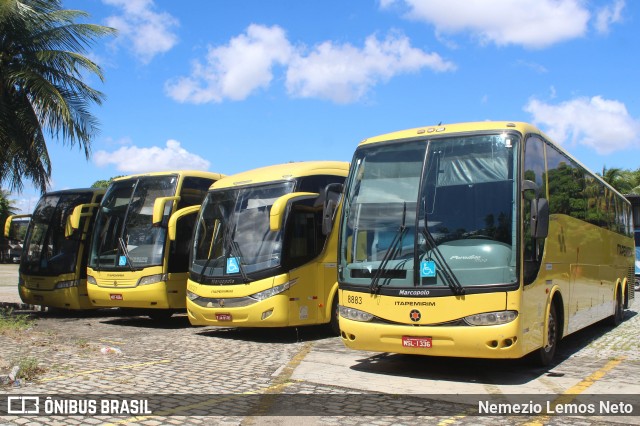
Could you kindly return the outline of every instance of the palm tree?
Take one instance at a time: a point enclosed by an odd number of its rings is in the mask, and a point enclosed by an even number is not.
[[[102,70],[98,65],[83,55],[96,38],[115,33],[114,29],[92,24],[81,24],[74,21],[89,16],[83,11],[62,9],[61,0],[0,0],[0,183],[7,183],[11,190],[23,189],[23,178],[31,181],[44,193],[51,175],[51,164],[44,135],[59,139],[73,148],[77,143],[89,158],[91,141],[98,131],[97,120],[88,110],[92,103],[101,105],[104,94],[87,85],[83,80],[83,75],[92,74],[103,80]]]
[[[604,165],[601,176],[603,180],[613,187],[618,191],[623,194],[629,193],[634,186],[630,179],[629,175],[626,171],[619,168],[611,168],[607,169]]]

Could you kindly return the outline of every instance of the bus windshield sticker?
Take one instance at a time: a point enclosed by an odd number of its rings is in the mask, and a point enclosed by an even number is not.
[[[229,274],[234,274],[239,272],[240,270],[239,265],[239,261],[237,257],[232,257],[227,259],[226,268],[226,273]]]
[[[127,261],[125,256],[119,256],[118,266],[126,266]]]
[[[436,266],[434,261],[422,261],[421,264],[420,269],[420,273],[421,277],[435,277],[436,275]]]

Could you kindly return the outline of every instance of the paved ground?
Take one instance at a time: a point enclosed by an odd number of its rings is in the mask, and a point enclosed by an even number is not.
[[[34,380],[0,388],[7,398],[40,395],[40,407],[71,409],[70,400],[81,411],[92,408],[76,400],[88,396],[97,406],[97,415],[104,400],[118,398],[128,402],[129,415],[47,416],[0,416],[0,424],[38,425],[101,424],[151,425],[166,424],[274,425],[279,424],[346,424],[350,425],[453,424],[547,424],[570,425],[640,424],[640,416],[578,416],[574,415],[478,416],[480,401],[485,401],[484,409],[497,409],[497,403],[521,403],[533,409],[550,403],[576,410],[600,409],[600,403],[634,403],[634,410],[640,410],[638,375],[640,371],[640,315],[633,309],[626,312],[625,322],[615,329],[599,324],[569,337],[562,342],[555,365],[548,369],[533,368],[524,361],[496,361],[441,359],[350,351],[324,327],[277,330],[256,330],[201,328],[191,327],[183,314],[163,323],[153,322],[145,317],[129,316],[114,309],[80,314],[30,313],[36,320],[30,330],[20,333],[10,332],[0,335],[0,370],[7,371],[20,361],[35,360],[43,369]],[[6,301],[11,286],[3,286],[5,264],[0,266],[0,302]],[[134,415],[132,408],[137,399],[153,414]],[[64,399],[57,405],[45,399],[49,394]],[[8,402],[0,398],[0,411],[7,408]],[[34,400],[11,400],[29,405]]]

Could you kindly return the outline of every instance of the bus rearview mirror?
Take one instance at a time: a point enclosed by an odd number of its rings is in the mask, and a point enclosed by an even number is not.
[[[549,222],[549,207],[547,199],[541,198],[531,200],[531,224],[530,222],[531,236],[536,239],[546,238],[548,234]]]
[[[323,192],[324,199],[323,204],[322,229],[323,235],[329,235],[333,228],[334,215],[337,209],[343,190],[343,184],[339,183],[333,183],[326,186]]]
[[[82,217],[87,217],[92,216],[93,212],[88,210],[95,207],[99,207],[100,203],[88,203],[86,204],[80,204],[75,207],[71,215],[68,216],[65,226],[65,237],[68,238],[72,236],[75,231],[79,229],[80,223]],[[83,212],[84,208],[86,210]]]
[[[8,217],[7,218],[4,225],[4,234],[5,238],[11,238],[11,226],[14,220],[22,218],[31,218],[31,214],[23,214],[21,215],[12,215]]]
[[[303,192],[296,192],[292,193],[286,194],[276,199],[271,208],[270,215],[270,231],[279,231],[282,227],[284,216],[288,206],[295,201],[306,199],[310,199],[318,197],[319,193]]]
[[[160,226],[168,215],[171,210],[166,211],[166,206],[169,201],[179,201],[181,196],[168,196],[166,197],[159,197],[155,199],[153,208],[152,219],[152,226]]]

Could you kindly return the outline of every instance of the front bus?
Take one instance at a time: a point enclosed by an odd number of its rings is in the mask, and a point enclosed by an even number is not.
[[[21,299],[25,303],[53,308],[78,310],[93,308],[87,295],[86,282],[87,248],[86,244],[93,220],[93,213],[104,193],[104,189],[87,188],[48,192],[41,197],[33,213],[26,233],[20,262],[18,288]],[[78,210],[76,230],[72,233],[68,229],[68,224],[78,206],[83,206],[82,211]],[[14,217],[22,217],[26,215],[12,216],[6,221],[9,225]],[[5,234],[7,233],[9,226],[5,226]]]
[[[332,227],[336,207],[348,169],[347,162],[301,162],[266,167],[226,177],[214,184],[200,210],[194,235],[187,295],[187,312],[191,324],[230,327],[279,327],[331,323],[337,334],[337,284],[336,269],[337,227]]]
[[[109,186],[97,213],[93,231],[87,273],[88,293],[92,304],[99,307],[137,308],[154,319],[167,319],[175,310],[184,309],[188,261],[188,249],[197,210],[212,183],[223,176],[219,174],[196,171],[170,171],[130,176],[116,179]],[[173,239],[168,237],[168,230],[173,227]]]
[[[345,190],[339,246],[340,329],[343,342],[352,349],[438,356],[494,358],[519,358],[534,351],[542,365],[551,362],[558,341],[564,336],[607,317],[616,325],[633,295],[633,246],[630,203],[532,126],[522,123],[493,123],[487,122],[428,127],[389,134],[363,141],[355,152]]]

